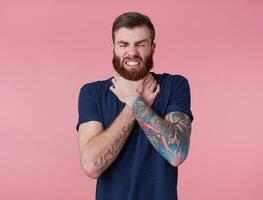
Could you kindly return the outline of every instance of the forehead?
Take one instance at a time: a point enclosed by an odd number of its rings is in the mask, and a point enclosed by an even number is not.
[[[144,26],[141,27],[129,28],[122,27],[118,29],[115,33],[115,42],[117,43],[119,41],[134,42],[139,41],[144,39],[148,39],[150,42],[151,35],[149,30],[148,27]]]

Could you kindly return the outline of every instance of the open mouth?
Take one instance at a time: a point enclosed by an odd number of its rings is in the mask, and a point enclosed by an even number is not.
[[[136,66],[140,64],[140,61],[126,61],[125,64],[129,66]]]
[[[139,59],[128,59],[125,61],[125,65],[132,69],[136,68],[140,66],[141,62]]]

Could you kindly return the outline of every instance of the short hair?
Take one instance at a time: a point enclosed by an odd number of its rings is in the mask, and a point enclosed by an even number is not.
[[[126,12],[117,17],[113,23],[112,30],[112,37],[113,43],[115,39],[115,35],[114,35],[117,30],[122,27],[129,28],[133,28],[137,27],[146,26],[149,28],[151,36],[151,40],[152,44],[155,38],[155,30],[154,26],[151,21],[149,17],[143,14],[136,12]]]

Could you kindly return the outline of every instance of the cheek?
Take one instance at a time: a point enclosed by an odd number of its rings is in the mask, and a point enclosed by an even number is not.
[[[121,49],[115,46],[113,49],[113,51],[116,55],[120,55],[122,51]]]
[[[150,55],[151,53],[151,49],[139,49],[138,52],[140,55],[141,56],[145,58],[146,57]]]
[[[122,59],[124,54],[124,52],[119,50],[115,50],[115,55]]]
[[[142,56],[141,54],[141,56],[145,62],[146,58],[150,55],[150,52],[146,54],[145,52]]]

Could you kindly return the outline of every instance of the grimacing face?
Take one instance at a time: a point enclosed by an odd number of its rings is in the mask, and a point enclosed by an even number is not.
[[[140,27],[136,27],[131,29],[122,27],[117,30],[114,35],[115,37],[113,45],[113,57],[112,61],[114,68],[117,72],[120,75],[126,79],[134,81],[140,80],[140,79],[144,78],[153,67],[153,56],[155,49],[155,43],[152,44],[151,39],[151,35],[149,29],[145,25]]]

